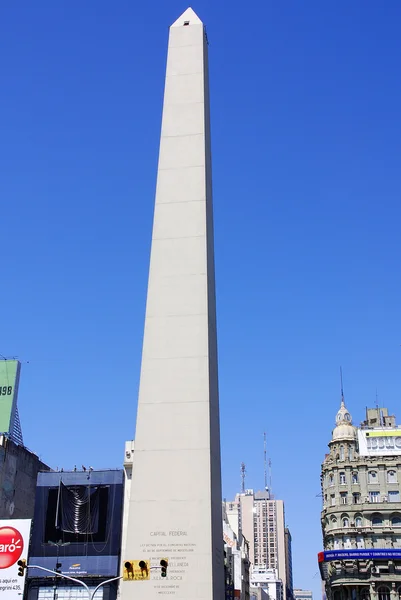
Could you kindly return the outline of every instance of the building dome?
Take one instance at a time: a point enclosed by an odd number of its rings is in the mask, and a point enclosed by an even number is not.
[[[332,436],[332,441],[341,440],[355,440],[356,436],[356,428],[352,424],[352,419],[351,415],[345,406],[344,399],[342,396],[340,409],[337,413],[336,418],[336,426],[333,431]]]

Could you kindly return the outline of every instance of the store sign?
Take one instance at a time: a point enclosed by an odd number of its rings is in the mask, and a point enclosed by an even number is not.
[[[18,576],[18,562],[21,558],[27,560],[31,523],[31,519],[23,519],[19,520],[4,520],[0,521],[0,600],[21,600],[24,590],[26,571],[23,576]]]
[[[358,430],[359,454],[362,456],[384,456],[401,455],[401,429],[377,429],[375,430]]]
[[[340,550],[331,550],[320,552],[318,555],[318,561],[319,563],[337,560],[356,560],[354,559],[366,560],[370,559],[383,560],[401,559],[401,549],[379,548],[373,549],[354,549],[348,550],[344,549]]]
[[[104,555],[92,556],[63,556],[58,558],[61,565],[60,570],[61,574],[78,578],[84,576],[107,576],[112,577],[118,575],[118,556],[102,556]],[[35,565],[51,570],[55,569],[56,557],[31,556],[29,561]],[[53,577],[52,573],[47,573],[34,568],[29,569],[28,578],[43,577]]]

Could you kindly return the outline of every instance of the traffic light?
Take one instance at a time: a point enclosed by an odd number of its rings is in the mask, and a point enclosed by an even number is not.
[[[168,560],[166,559],[161,559],[160,561],[161,573],[161,577],[165,578],[167,576]]]
[[[58,562],[56,562],[56,566],[55,571],[60,574],[61,574],[61,571],[62,563]]]
[[[148,566],[147,561],[141,560],[138,564],[141,571],[141,576],[144,578],[149,576]]]
[[[25,559],[22,559],[18,561],[18,576],[19,576],[23,577],[25,573],[25,569],[27,568]]]
[[[150,580],[150,569],[151,569],[149,560],[127,560],[122,564],[124,565],[123,576],[123,581],[143,581]]]

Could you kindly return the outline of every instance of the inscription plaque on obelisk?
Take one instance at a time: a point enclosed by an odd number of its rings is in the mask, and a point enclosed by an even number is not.
[[[224,574],[217,352],[210,135],[208,64],[208,45],[204,26],[192,9],[188,9],[170,28],[154,219],[133,466],[126,536],[127,541],[122,560],[124,579],[121,583],[121,600],[150,600],[168,595],[177,600],[224,600]]]

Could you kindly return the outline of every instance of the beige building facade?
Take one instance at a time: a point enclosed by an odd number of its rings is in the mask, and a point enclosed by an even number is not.
[[[284,502],[281,500],[271,499],[269,491],[260,491],[255,493],[251,488],[243,493],[237,494],[233,502],[226,502],[226,510],[227,518],[233,530],[237,532],[241,531],[244,536],[249,542],[249,556],[253,572],[260,573],[264,570],[276,572],[277,581],[281,580],[284,600],[289,600],[292,595],[292,564],[288,563],[292,561],[291,552],[291,536],[289,530],[285,526]]]
[[[335,600],[398,600],[401,596],[401,511],[400,492],[401,470],[401,430],[396,424],[394,416],[388,414],[388,410],[376,408],[366,410],[366,420],[358,427],[353,425],[351,416],[342,398],[341,405],[336,417],[336,423],[329,446],[329,452],[322,463],[321,478],[323,505],[321,516],[324,551],[319,554],[320,571],[324,580],[327,598]]]

